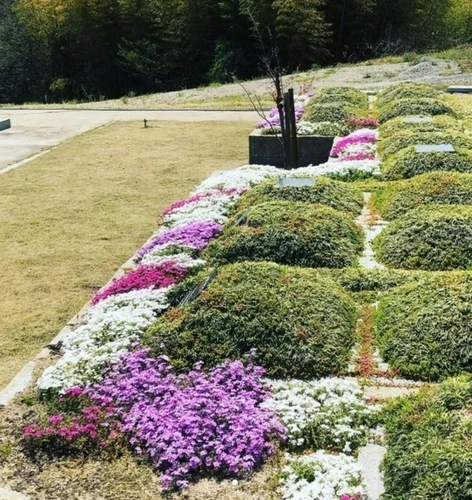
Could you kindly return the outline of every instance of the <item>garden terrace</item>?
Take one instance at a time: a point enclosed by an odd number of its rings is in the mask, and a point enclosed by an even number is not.
[[[363,234],[347,214],[319,204],[281,200],[267,202],[254,206],[248,214],[237,213],[224,229],[223,234],[208,247],[203,256],[215,264],[219,264],[249,260],[260,261],[272,261],[277,263],[312,267],[344,267],[354,264],[363,246]],[[236,226],[234,222],[245,214],[244,222]]]
[[[466,205],[472,205],[472,175],[453,172],[441,172],[437,171],[420,175],[408,180],[396,181],[380,184],[375,189],[370,202],[373,207],[384,219],[393,220],[403,215],[409,210],[426,204],[447,205],[459,204]]]
[[[382,296],[375,315],[375,326],[376,338],[382,354],[389,364],[403,376],[415,379],[435,381],[472,370],[472,352],[470,345],[472,309],[469,307],[472,296],[472,282],[469,274],[457,274],[453,275],[425,276],[416,282],[403,285],[389,291]]]
[[[391,267],[408,269],[439,270],[470,269],[472,265],[472,206],[464,205],[426,205],[410,210],[390,223],[374,241],[374,247],[379,260]]]
[[[457,115],[452,108],[443,102],[437,99],[422,99],[403,99],[397,100],[379,109],[379,120],[382,124],[392,119],[400,116],[419,115],[448,115],[454,117]]]
[[[445,94],[431,86],[424,84],[412,82],[402,82],[390,86],[380,91],[377,95],[377,106],[380,108],[387,106],[401,99],[424,99],[422,98],[435,99],[440,98]]]
[[[469,497],[470,473],[472,455],[469,442],[471,421],[470,409],[472,405],[471,391],[472,383],[470,375],[466,375],[449,379],[438,386],[422,389],[418,394],[405,397],[392,401],[385,413],[387,440],[387,452],[384,463],[386,489],[390,499],[411,498],[418,500],[428,500],[433,498],[465,500]]]
[[[190,368],[199,360],[209,367],[220,363],[225,359],[239,359],[255,348],[254,361],[265,368],[269,376],[308,378],[340,373],[346,370],[351,348],[354,342],[353,334],[356,320],[356,310],[352,302],[340,286],[327,277],[322,277],[314,270],[283,266],[270,263],[240,263],[219,268],[217,276],[204,292],[194,301],[187,305],[169,312],[148,329],[145,336],[145,344],[151,346],[156,354],[167,354],[178,371]],[[195,278],[189,282],[182,285],[184,291],[199,279]]]
[[[464,126],[462,122],[451,116],[443,115],[431,116],[431,121],[422,122],[416,121],[406,121],[404,116],[397,117],[387,121],[379,127],[380,137],[384,140],[390,139],[391,137],[408,132],[413,133],[423,133],[438,132],[446,130],[452,130],[460,132],[463,132]]]
[[[320,176],[315,179],[312,177],[308,178],[313,180],[313,185],[309,186],[279,186],[277,181],[272,179],[261,183],[255,186],[243,195],[236,206],[239,212],[251,207],[269,201],[283,200],[322,204],[337,210],[345,212],[352,216],[358,216],[363,206],[362,192],[355,187],[348,184],[330,179],[324,176]]]
[[[472,154],[469,150],[459,149],[454,153],[446,152],[417,152],[416,146],[410,146],[393,155],[382,163],[382,175],[385,180],[392,180],[407,179],[422,174],[435,171],[453,171],[465,173],[472,173]]]
[[[384,159],[387,159],[391,156],[410,146],[417,145],[427,145],[450,144],[456,149],[472,149],[472,137],[455,130],[446,129],[448,130],[429,132],[417,132],[407,131],[379,141],[378,148],[379,155]]]

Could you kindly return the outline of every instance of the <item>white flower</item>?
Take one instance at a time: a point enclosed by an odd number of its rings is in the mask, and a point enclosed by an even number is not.
[[[273,166],[257,165],[247,165],[231,170],[225,171],[210,177],[201,183],[192,194],[202,193],[212,189],[231,188],[249,188],[254,184],[262,181],[268,177],[273,176],[280,176],[281,172],[280,170]]]
[[[328,454],[322,450],[312,454],[297,457],[287,456],[288,464],[282,469],[282,496],[284,500],[338,500],[342,494],[365,494],[366,489],[361,467],[354,458],[343,454],[335,455]]]
[[[272,398],[264,402],[263,406],[274,410],[287,429],[289,443],[294,447],[300,447],[306,444],[307,437],[306,433],[309,429],[311,435],[314,431],[323,442],[323,446],[330,445],[334,448],[350,451],[353,442],[357,444],[367,441],[369,430],[368,424],[373,414],[380,409],[376,406],[369,406],[365,401],[362,389],[357,383],[338,378],[326,378],[321,380],[311,381],[290,380],[286,381],[273,381],[267,382],[273,392]]]
[[[54,388],[64,392],[70,387],[86,385],[101,378],[103,364],[116,361],[122,353],[127,352],[130,348],[131,344],[139,339],[146,328],[155,321],[158,315],[168,308],[167,293],[171,287],[156,290],[152,289],[139,290],[111,296],[89,309],[84,318],[84,323],[67,335],[63,341],[64,355],[53,365],[49,367],[44,371],[37,384],[40,389]]]

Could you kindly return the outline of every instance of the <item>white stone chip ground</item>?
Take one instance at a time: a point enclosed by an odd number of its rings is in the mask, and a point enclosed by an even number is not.
[[[377,220],[375,224],[371,224],[370,221],[372,214],[368,206],[369,201],[371,196],[371,192],[364,192],[364,206],[360,215],[356,221],[359,226],[363,228],[366,236],[364,250],[362,256],[359,260],[360,266],[369,269],[383,269],[384,265],[380,263],[375,259],[375,255],[372,246],[373,239],[385,228],[388,223],[382,220]]]

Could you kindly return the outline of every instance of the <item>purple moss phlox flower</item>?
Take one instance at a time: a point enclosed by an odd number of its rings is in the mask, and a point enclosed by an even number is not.
[[[334,145],[331,151],[330,156],[335,157],[339,156],[343,150],[350,146],[360,144],[367,144],[376,143],[378,136],[378,132],[374,130],[364,129],[362,130],[353,132],[353,133],[345,137],[338,139]]]
[[[148,288],[164,288],[174,284],[182,280],[188,272],[188,269],[171,260],[156,264],[142,264],[129,273],[115,280],[107,287],[95,295],[92,300],[93,305],[112,295],[128,292],[132,290],[138,290]]]
[[[279,111],[277,107],[270,109],[268,117],[256,125],[256,128],[269,128],[275,126],[280,126],[280,122]],[[298,123],[302,116],[304,112],[304,106],[300,104],[297,104],[294,106],[296,123]]]
[[[179,226],[175,228],[164,231],[158,234],[142,247],[136,254],[136,258],[140,259],[146,254],[153,250],[156,246],[168,243],[189,246],[200,250],[206,247],[211,239],[219,235],[222,229],[222,225],[212,221],[199,221]]]
[[[82,443],[98,445],[102,447],[111,442],[121,431],[121,425],[117,418],[117,412],[115,408],[106,404],[91,404],[87,398],[83,398],[82,394],[74,393],[59,399],[58,404],[64,406],[64,412],[51,415],[45,420],[32,423],[23,428],[22,439],[31,445],[48,447],[52,445],[71,446]],[[77,408],[71,412],[66,406],[72,403]],[[80,409],[81,404],[87,404]]]
[[[160,472],[163,488],[186,487],[191,476],[200,473],[215,473],[226,475],[233,475],[251,472],[266,457],[275,451],[273,439],[285,439],[285,429],[272,412],[259,406],[270,394],[260,381],[265,370],[250,363],[245,366],[241,361],[227,362],[205,373],[199,363],[187,375],[176,375],[168,361],[164,357],[150,358],[148,349],[125,354],[108,372],[103,381],[87,390],[91,398],[98,405],[112,405],[119,409],[124,429],[130,437],[130,443],[138,454],[146,453]]]
[[[186,199],[178,201],[174,203],[163,211],[163,215],[169,214],[175,210],[189,204],[196,203],[203,199],[209,199],[217,197],[222,195],[226,196],[230,196],[239,195],[243,194],[246,190],[245,188],[233,187],[234,188],[229,188],[193,195]]]

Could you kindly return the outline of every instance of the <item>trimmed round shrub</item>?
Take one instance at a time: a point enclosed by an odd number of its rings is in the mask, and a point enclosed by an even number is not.
[[[377,94],[377,104],[379,108],[401,99],[433,98],[438,98],[442,96],[442,92],[429,85],[411,82],[403,82],[390,86]]]
[[[144,337],[144,345],[151,346],[155,355],[166,354],[177,370],[189,370],[196,362],[203,361],[205,369],[217,365],[226,359],[239,359],[253,351],[255,364],[265,367],[269,376],[307,378],[340,373],[345,370],[349,361],[356,321],[356,308],[342,288],[331,280],[318,274],[315,270],[282,266],[271,263],[243,263],[223,267],[218,270],[218,275],[205,291],[194,301],[183,307],[170,311],[149,328]]]
[[[397,153],[408,146],[417,145],[451,144],[456,148],[472,149],[472,138],[460,132],[452,130],[446,130],[434,132],[413,132],[407,131],[385,139],[381,139],[378,143],[378,152],[382,158],[387,158]]]
[[[387,452],[383,465],[386,491],[384,497],[390,499],[441,500],[449,499],[460,500],[469,500],[471,487],[472,451],[470,444],[472,418],[470,414],[472,387],[471,379],[468,374],[449,379],[438,386],[431,386],[421,389],[418,394],[392,399],[384,413],[386,422]]]
[[[328,177],[321,176],[314,179],[315,183],[313,186],[303,186],[299,187],[285,186],[281,187],[277,186],[277,180],[272,179],[261,183],[246,192],[239,202],[237,208],[240,210],[257,205],[264,202],[274,200],[280,200],[297,201],[322,204],[357,216],[361,211],[363,204],[363,197],[361,191],[349,184],[334,180],[329,179]]]
[[[455,172],[433,172],[417,176],[413,179],[383,184],[372,196],[371,202],[383,218],[390,220],[396,219],[411,209],[427,204],[455,204],[472,205],[472,174],[463,174]]]
[[[376,237],[373,243],[378,259],[391,267],[408,269],[437,270],[472,269],[472,206],[460,205],[426,205],[409,211],[405,214],[392,222]]]
[[[207,247],[203,254],[203,258],[217,264],[222,264],[249,260],[258,261],[272,261],[277,263],[312,267],[345,267],[354,264],[358,254],[363,248],[363,232],[346,214],[322,205],[302,202],[283,201],[266,202],[252,208],[245,223],[238,226],[232,226],[230,222],[220,237]],[[233,221],[242,216],[240,211]]]
[[[430,152],[426,153],[417,153],[414,145],[404,149],[389,158],[382,163],[382,175],[385,180],[397,180],[410,178],[422,174],[435,171],[453,171],[467,173],[472,172],[472,153],[466,150],[457,149],[455,153]]]
[[[329,104],[318,104],[313,98],[308,104],[303,115],[303,120],[311,122],[332,122],[344,124],[349,118],[361,117],[366,114],[366,110],[361,108],[357,108],[345,102],[337,102],[333,101]]]
[[[403,116],[394,118],[379,126],[380,139],[385,139],[397,134],[406,132],[417,133],[437,132],[447,130],[454,130],[460,132],[464,130],[462,122],[453,117],[445,115],[432,116],[432,122],[427,122],[419,123],[405,122]]]
[[[395,101],[381,109],[379,115],[379,119],[380,123],[384,123],[387,121],[399,116],[418,115],[446,115],[455,116],[455,113],[451,107],[440,101],[435,99],[404,99]]]
[[[355,107],[368,108],[369,102],[368,96],[363,92],[351,87],[326,87],[316,91],[309,102],[314,101],[318,104],[329,104],[333,102],[340,102],[349,104]]]
[[[425,279],[420,282],[406,284],[385,293],[380,300],[374,319],[376,336],[380,351],[385,360],[403,376],[424,380],[436,381],[463,372],[470,372],[472,368],[472,280],[470,275],[457,275],[449,277]]]

